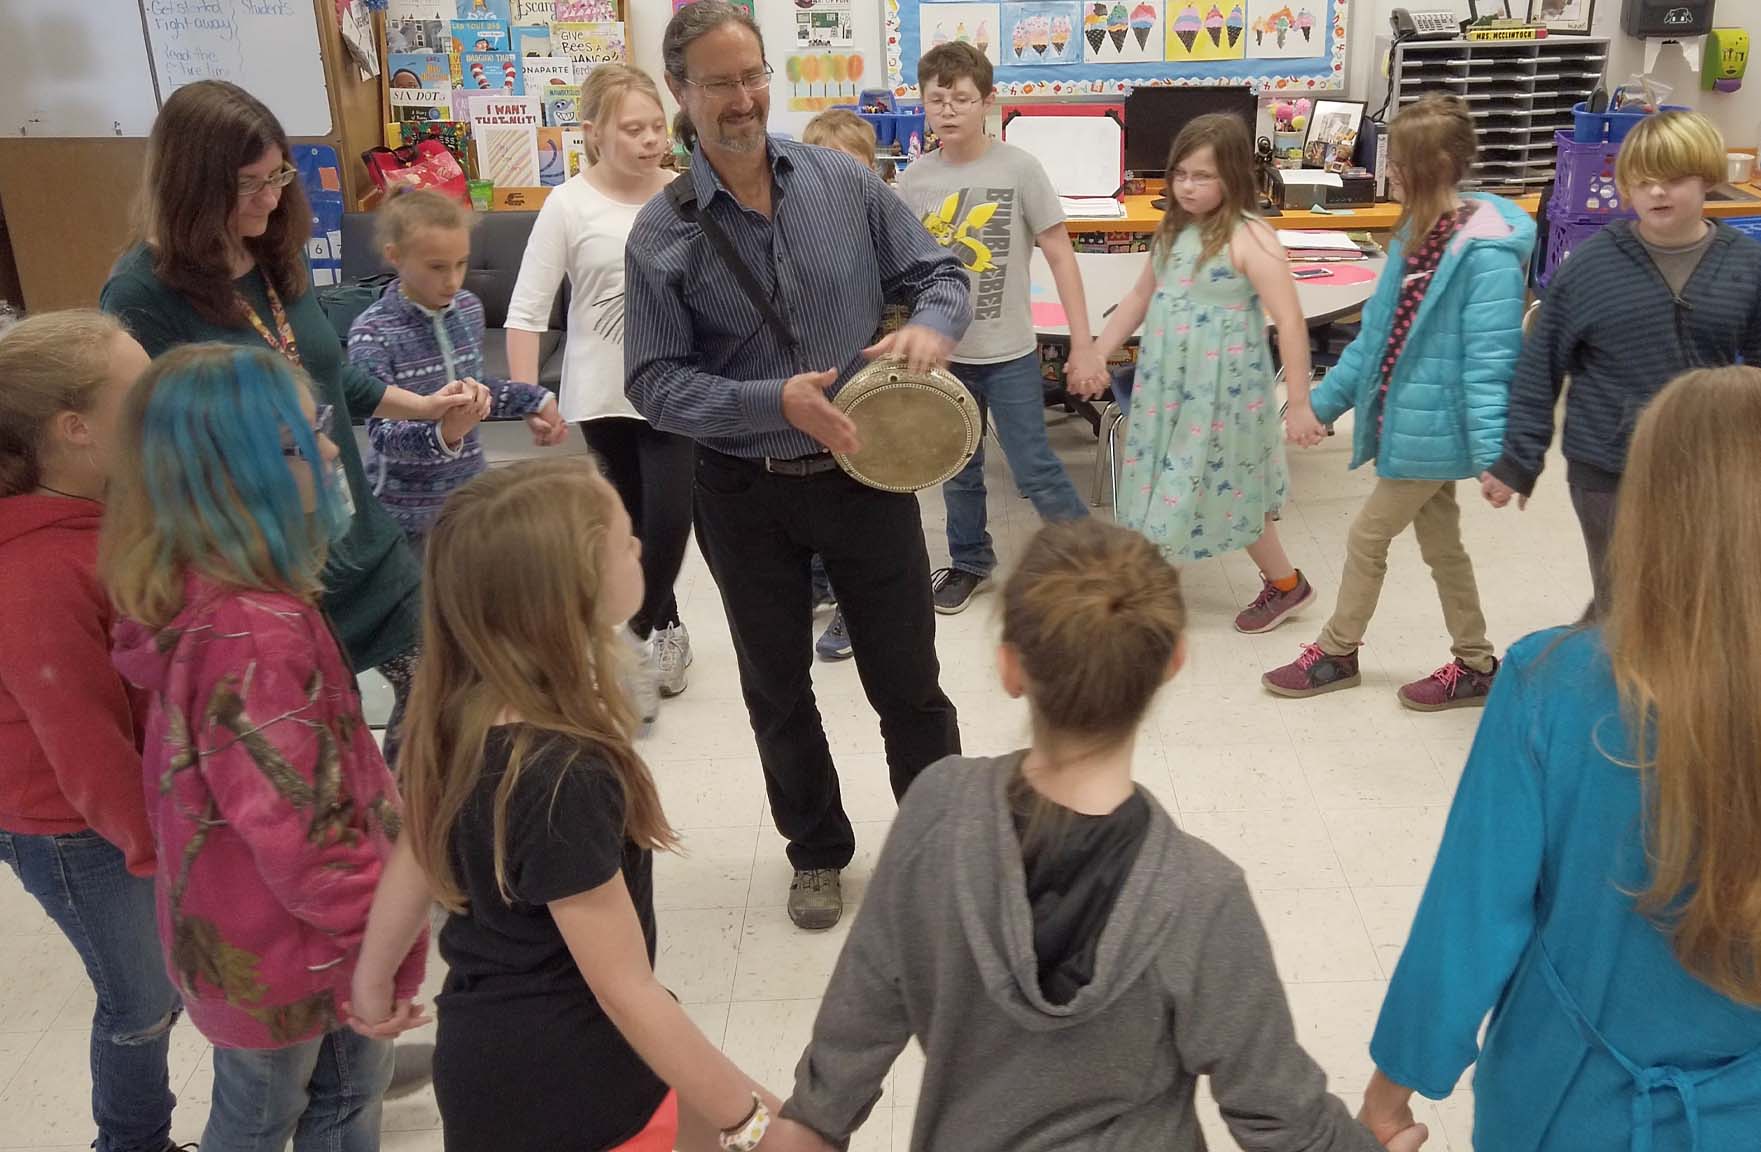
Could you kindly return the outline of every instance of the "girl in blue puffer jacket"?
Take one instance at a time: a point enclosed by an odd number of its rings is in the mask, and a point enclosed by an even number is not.
[[[1421,712],[1483,704],[1498,664],[1487,635],[1471,562],[1462,544],[1456,481],[1479,476],[1501,453],[1510,382],[1520,350],[1526,275],[1535,226],[1523,210],[1496,196],[1458,192],[1475,154],[1475,136],[1467,105],[1455,96],[1431,95],[1400,111],[1390,126],[1391,171],[1403,209],[1382,278],[1364,312],[1360,333],[1311,394],[1312,409],[1319,421],[1330,422],[1356,407],[1352,468],[1375,459],[1379,480],[1351,527],[1336,610],[1318,638],[1294,662],[1265,674],[1263,684],[1276,695],[1304,697],[1356,686],[1360,681],[1357,651],[1380,596],[1391,541],[1411,525],[1437,585],[1454,657],[1436,672],[1399,690],[1400,702]]]

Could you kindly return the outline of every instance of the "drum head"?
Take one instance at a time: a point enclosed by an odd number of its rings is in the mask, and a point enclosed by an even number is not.
[[[893,492],[910,492],[942,483],[960,471],[976,450],[981,430],[978,406],[964,386],[948,372],[938,369],[925,373],[912,373],[901,360],[879,360],[854,376],[833,400],[854,422],[863,447],[855,454],[836,454],[837,463],[853,478],[872,487]]]

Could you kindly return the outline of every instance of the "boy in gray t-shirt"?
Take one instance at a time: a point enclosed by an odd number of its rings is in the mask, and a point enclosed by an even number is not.
[[[1031,264],[1035,244],[1045,253],[1068,321],[1071,342],[1066,376],[1073,389],[1098,393],[1106,384],[1105,365],[1095,353],[1080,276],[1058,198],[1042,166],[1031,154],[985,135],[984,120],[994,101],[991,64],[968,43],[938,45],[922,57],[917,70],[929,124],[941,141],[940,149],[910,164],[899,177],[899,192],[939,242],[958,253],[972,280],[973,321],[952,359],[951,369],[970,390],[995,428],[1016,481],[1045,521],[1086,517],[1087,507],[1047,441],[1040,369],[1031,306]],[[951,567],[933,574],[936,612],[959,613],[998,563],[987,528],[982,440],[978,451],[963,470],[943,486]]]

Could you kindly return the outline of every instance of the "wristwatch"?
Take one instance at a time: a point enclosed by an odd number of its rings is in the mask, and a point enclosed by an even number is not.
[[[721,1132],[719,1138],[720,1147],[726,1152],[755,1152],[767,1132],[772,1120],[770,1112],[758,1095],[753,1093],[753,1110],[746,1119],[734,1127]]]

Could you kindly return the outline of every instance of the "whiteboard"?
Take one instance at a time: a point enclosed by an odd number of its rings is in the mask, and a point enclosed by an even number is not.
[[[319,41],[316,4],[332,0],[0,0],[0,134],[36,137],[147,136],[162,99],[181,86],[202,79],[228,80],[246,88],[270,107],[291,137],[328,136],[333,127]]]

